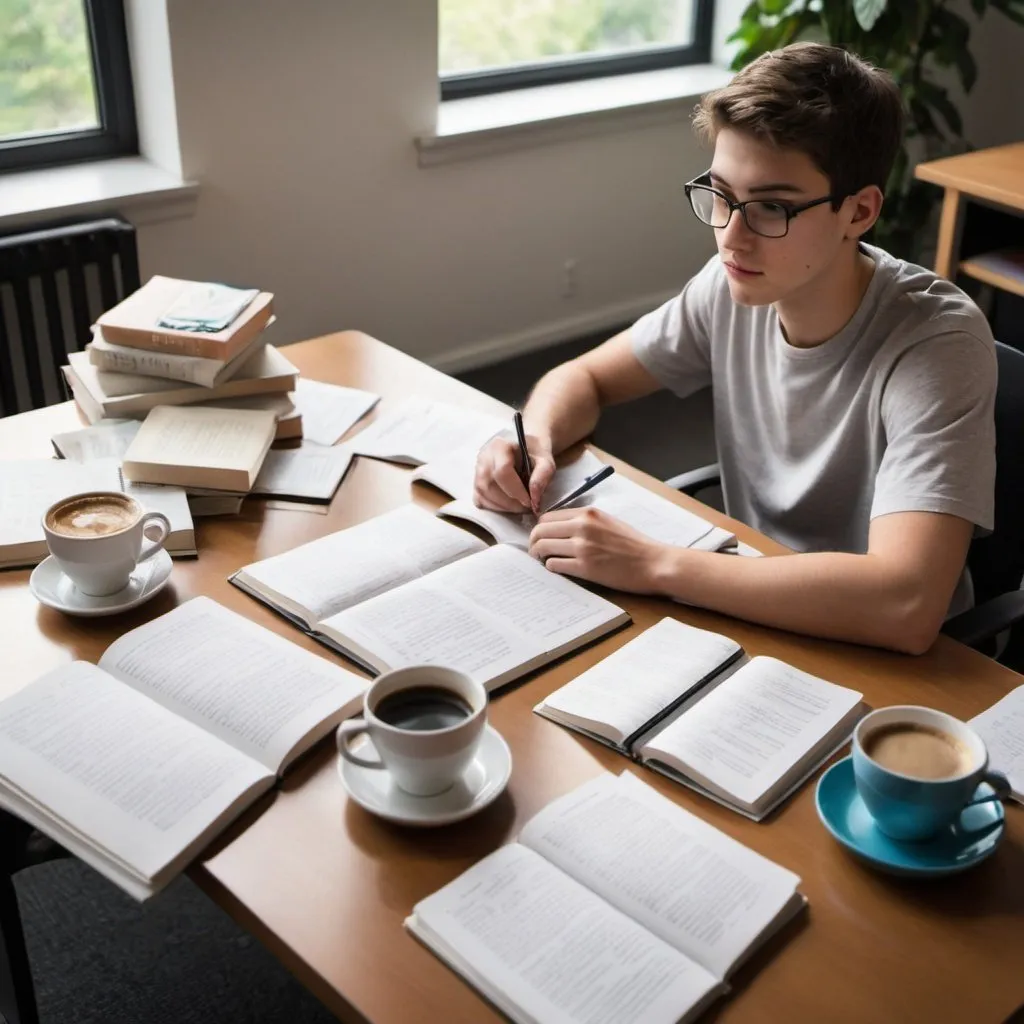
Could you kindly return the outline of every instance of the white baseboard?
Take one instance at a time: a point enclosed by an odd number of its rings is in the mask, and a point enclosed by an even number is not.
[[[542,349],[555,344],[629,323],[672,298],[678,290],[659,292],[581,313],[520,331],[503,335],[426,358],[426,362],[442,372],[455,373],[481,368],[504,359]]]

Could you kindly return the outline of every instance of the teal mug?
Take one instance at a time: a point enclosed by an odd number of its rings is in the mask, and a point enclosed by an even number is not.
[[[921,841],[929,839],[953,824],[968,831],[958,819],[968,807],[996,800],[1005,800],[1010,794],[1010,784],[1003,774],[988,770],[988,753],[980,736],[971,728],[952,716],[933,709],[915,706],[893,706],[872,711],[860,721],[853,736],[853,768],[857,790],[878,828],[891,838],[904,841]],[[922,743],[938,742],[942,745],[943,765],[947,768],[940,777],[925,777],[920,774],[897,770],[891,755],[883,765],[883,736],[910,745],[911,756],[916,735]],[[981,783],[988,783],[993,791],[977,792]],[[917,753],[928,755],[926,746]]]

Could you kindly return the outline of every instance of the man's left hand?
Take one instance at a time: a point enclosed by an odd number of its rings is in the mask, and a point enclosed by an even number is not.
[[[550,571],[583,579],[619,590],[644,593],[654,590],[655,569],[664,551],[664,546],[609,515],[593,507],[572,508],[543,514],[531,534],[529,551],[531,555],[542,560]]]

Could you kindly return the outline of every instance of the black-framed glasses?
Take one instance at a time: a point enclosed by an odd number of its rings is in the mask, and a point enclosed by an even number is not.
[[[793,205],[774,200],[762,200],[756,199],[739,202],[730,200],[727,196],[710,185],[710,172],[706,172],[684,185],[685,192],[695,215],[704,223],[717,229],[726,228],[734,211],[739,210],[748,229],[754,233],[764,237],[775,238],[784,237],[788,232],[790,220],[800,213],[812,208],[835,200],[836,196],[832,194],[797,205]]]

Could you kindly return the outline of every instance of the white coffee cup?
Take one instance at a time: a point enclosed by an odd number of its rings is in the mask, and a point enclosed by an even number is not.
[[[365,692],[363,718],[342,722],[336,733],[337,750],[344,759],[361,767],[388,771],[397,786],[413,796],[431,796],[447,790],[458,780],[472,762],[481,741],[486,723],[487,693],[483,685],[461,672],[441,666],[411,666],[381,674]],[[364,733],[369,734],[380,760],[362,756],[350,749],[350,740]],[[432,693],[438,695],[432,705],[430,697]]]
[[[136,499],[117,491],[96,491],[69,496],[51,505],[43,515],[42,523],[49,551],[62,571],[82,593],[92,596],[106,596],[124,589],[137,565],[161,551],[171,527],[166,516],[158,512],[147,512]],[[156,538],[146,532],[153,529],[160,531]]]

